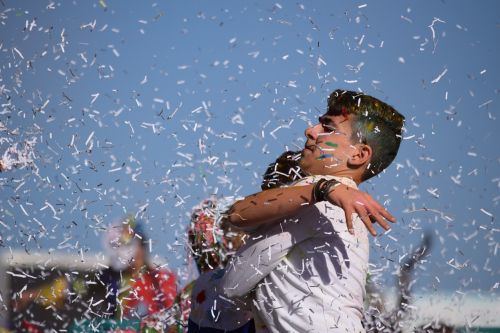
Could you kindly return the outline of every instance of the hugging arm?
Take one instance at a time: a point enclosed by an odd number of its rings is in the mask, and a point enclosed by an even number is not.
[[[297,213],[302,207],[314,204],[313,191],[314,183],[301,186],[295,186],[272,189],[256,193],[234,203],[228,212],[228,219],[230,223],[246,231],[252,231],[263,225],[269,224]],[[327,196],[330,203],[342,208],[345,212],[347,225],[349,230],[353,230],[352,221],[352,214],[356,212],[372,235],[377,235],[373,223],[378,223],[385,231],[390,228],[386,221],[395,222],[395,218],[381,205],[376,201],[367,193],[342,184],[340,184],[332,189]]]
[[[241,297],[249,293],[257,284],[261,280],[270,273],[287,254],[292,247],[294,243],[292,236],[289,232],[282,232],[280,224],[276,224],[265,234],[257,232],[252,233],[244,246],[240,248],[226,266],[222,284],[223,294],[230,298]]]
[[[323,213],[325,205],[313,205],[305,208],[290,219],[282,219],[281,222],[272,224],[269,228],[263,228],[252,233],[244,246],[238,250],[234,256],[226,266],[222,284],[224,294],[229,297],[242,296],[250,292],[260,281],[274,270],[283,259],[296,247],[312,238],[328,236],[330,242],[334,242],[339,236],[335,234],[341,230],[335,227],[340,221],[329,217]],[[339,212],[336,216],[340,217],[340,209],[336,208]],[[343,257],[347,258],[347,253],[343,252]],[[354,235],[349,238],[354,239]]]

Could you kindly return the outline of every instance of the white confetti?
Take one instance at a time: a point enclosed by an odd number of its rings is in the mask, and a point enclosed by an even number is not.
[[[491,217],[492,220],[494,220],[494,215],[491,213],[482,208],[479,210],[486,215],[490,217]]]
[[[442,73],[437,76],[437,77],[430,82],[433,84],[438,83],[441,79],[447,72],[448,70],[445,68]]]
[[[20,51],[15,47],[13,49],[21,58],[22,59],[24,60],[24,57]]]

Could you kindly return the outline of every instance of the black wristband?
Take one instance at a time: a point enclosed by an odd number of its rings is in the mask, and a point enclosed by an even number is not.
[[[322,194],[321,192],[323,184],[327,181],[326,179],[322,178],[321,179],[317,181],[313,187],[313,191],[312,192],[314,203],[321,201],[322,201]]]
[[[329,193],[333,190],[333,188],[341,184],[342,183],[335,179],[329,179],[331,180],[327,180],[321,190],[321,195],[320,199],[323,201],[328,201],[328,197]]]

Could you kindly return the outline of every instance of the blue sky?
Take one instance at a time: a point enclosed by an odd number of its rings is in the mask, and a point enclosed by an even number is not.
[[[19,168],[0,174],[0,230],[2,250],[17,249],[44,252],[92,253],[101,251],[102,228],[129,211],[141,216],[153,241],[153,253],[167,260],[171,268],[183,273],[186,269],[184,238],[191,208],[208,195],[242,196],[258,191],[265,167],[286,149],[302,149],[304,142],[303,130],[324,112],[328,94],[335,89],[361,90],[382,99],[400,110],[407,118],[403,144],[395,163],[382,175],[361,186],[384,204],[399,220],[390,233],[372,240],[371,263],[386,281],[391,281],[400,260],[417,246],[426,229],[434,235],[432,254],[418,269],[416,287],[426,292],[498,292],[499,155],[497,130],[499,73],[498,17],[499,5],[497,1],[359,1],[272,2],[196,1],[121,1],[23,2],[4,0],[0,7],[1,92],[1,154],[13,143],[35,139],[36,168]]]

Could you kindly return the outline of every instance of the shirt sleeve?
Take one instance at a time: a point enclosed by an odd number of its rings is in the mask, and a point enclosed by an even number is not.
[[[224,295],[231,298],[244,296],[252,290],[257,284],[262,279],[270,273],[286,256],[295,245],[321,232],[321,224],[323,223],[320,212],[316,206],[305,206],[300,213],[291,218],[284,219],[280,222],[273,223],[267,228],[261,227],[251,234],[245,245],[237,251],[226,267],[222,283],[222,288]]]

